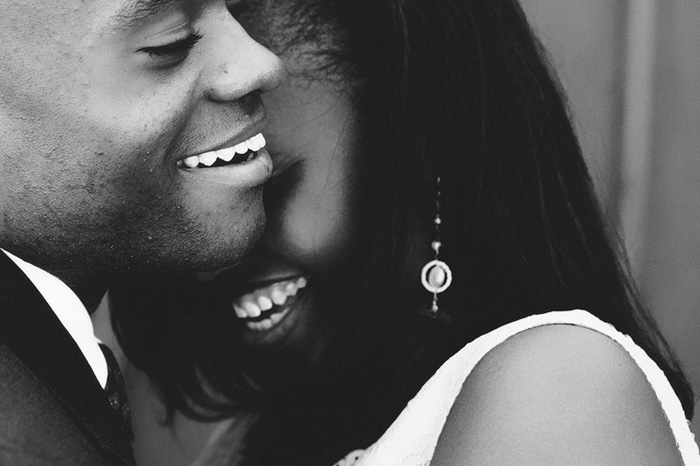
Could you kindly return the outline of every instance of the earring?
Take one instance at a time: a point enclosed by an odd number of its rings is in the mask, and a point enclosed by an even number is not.
[[[434,259],[425,264],[422,270],[421,279],[423,285],[427,291],[433,294],[431,310],[432,315],[438,317],[447,317],[439,310],[438,303],[438,294],[443,292],[451,285],[452,279],[452,273],[448,265],[439,259],[439,255],[442,244],[440,240],[440,228],[442,221],[440,215],[440,203],[441,193],[440,184],[441,178],[437,176],[436,214],[434,219],[435,231],[435,239],[431,245],[434,252]]]

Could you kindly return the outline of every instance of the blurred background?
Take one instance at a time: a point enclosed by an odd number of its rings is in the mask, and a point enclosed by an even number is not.
[[[568,96],[573,118],[608,220],[624,239],[634,275],[645,305],[651,310],[680,359],[697,392],[700,396],[700,1],[693,0],[520,0],[534,28],[550,54],[550,59]],[[696,415],[691,429],[700,439],[700,415]]]

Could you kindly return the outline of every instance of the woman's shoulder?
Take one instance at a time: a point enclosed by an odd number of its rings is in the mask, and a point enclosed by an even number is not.
[[[693,443],[685,448],[692,451],[685,458],[699,459],[678,400],[663,374],[648,356],[628,337],[588,313],[574,310],[574,314],[558,313],[554,316],[533,316],[532,320],[539,325],[526,325],[486,352],[466,378],[447,418],[439,439],[432,465],[453,464],[456,458],[472,464],[684,464],[677,443]]]
[[[632,339],[587,312],[578,310],[552,312],[528,317],[502,326],[474,340],[447,361],[425,385],[379,442],[368,451],[366,465],[381,464],[373,459],[389,460],[406,452],[399,446],[407,437],[415,446],[417,461],[405,464],[501,464],[575,464],[582,461],[587,464],[683,464],[678,450],[684,451],[685,464],[700,464],[700,458],[679,401],[661,370]],[[657,463],[647,461],[660,457]]]

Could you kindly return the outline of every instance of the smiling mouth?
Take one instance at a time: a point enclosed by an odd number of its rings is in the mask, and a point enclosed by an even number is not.
[[[237,164],[243,164],[254,159],[260,149],[264,148],[266,144],[265,139],[261,133],[258,134],[234,146],[213,151],[209,151],[198,155],[191,156],[177,162],[177,167],[183,169],[197,169],[218,167]]]
[[[252,331],[264,331],[272,329],[289,313],[293,301],[300,290],[307,286],[307,277],[298,277],[298,278],[279,281],[245,294],[233,301],[232,306],[237,317]]]

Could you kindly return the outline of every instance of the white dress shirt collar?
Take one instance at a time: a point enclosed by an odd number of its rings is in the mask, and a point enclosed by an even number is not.
[[[38,290],[75,342],[85,357],[102,388],[106,386],[108,375],[108,366],[99,345],[100,341],[94,334],[93,326],[88,312],[80,299],[68,286],[55,276],[17,257],[6,251],[2,250],[25,274]]]

